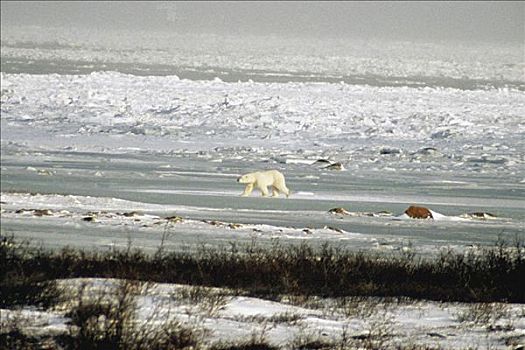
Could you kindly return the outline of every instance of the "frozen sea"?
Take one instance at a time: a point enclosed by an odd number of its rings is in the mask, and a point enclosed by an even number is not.
[[[433,254],[443,249],[468,250],[494,244],[500,237],[511,244],[516,238],[525,241],[525,86],[523,45],[449,42],[439,43],[304,39],[246,36],[184,35],[122,31],[110,33],[25,27],[1,29],[1,232],[35,240],[49,247],[74,246],[92,250],[132,245],[154,251],[164,235],[167,249],[259,241],[270,246],[276,239],[285,244],[327,243],[355,250],[395,252],[410,249],[423,254]],[[251,197],[239,197],[244,187],[235,181],[240,174],[263,169],[277,169],[285,174],[291,198],[262,198],[255,190]],[[426,206],[434,212],[434,220],[411,220],[402,214],[409,205]],[[328,209],[344,207],[348,215],[330,214]],[[326,167],[340,162],[341,171]],[[165,220],[178,215],[183,220]]]

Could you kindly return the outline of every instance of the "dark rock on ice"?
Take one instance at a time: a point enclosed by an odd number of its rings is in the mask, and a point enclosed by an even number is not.
[[[334,170],[340,171],[345,169],[343,165],[339,162],[337,162],[323,168],[323,169]]]
[[[435,332],[430,332],[426,334],[431,337],[435,337],[443,339],[447,337],[443,335]]]
[[[385,147],[381,148],[379,152],[381,156],[382,155],[393,155],[400,154],[402,153],[400,149],[394,148]]]
[[[242,227],[242,224],[236,223],[229,223],[227,226],[228,228],[233,229],[237,229]]]
[[[332,214],[348,215],[351,213],[345,209],[345,208],[340,207],[336,207],[338,208],[333,208],[327,211]]]
[[[22,214],[26,212],[32,212],[33,214],[33,215],[41,217],[42,216],[50,216],[53,214],[51,210],[47,209],[18,209],[20,210],[16,210],[15,213],[20,214]]]
[[[52,215],[52,211],[48,209],[35,209],[34,211],[34,215],[37,216],[50,216]]]
[[[331,164],[331,161],[330,161],[326,159],[319,159],[317,160],[312,164],[317,165]]]
[[[183,221],[183,218],[179,216],[169,216],[171,217],[166,217],[165,219],[170,222],[175,223]]]
[[[338,233],[343,233],[344,231],[338,228],[331,226],[325,226],[325,229],[328,229],[334,231]]]
[[[494,218],[498,217],[496,215],[486,212],[473,212],[471,213],[467,213],[462,215],[462,217],[470,218],[475,219],[485,220]]]
[[[438,156],[443,154],[436,148],[432,147],[425,147],[413,153],[412,155],[427,156]]]
[[[142,213],[134,211],[130,212],[124,212],[122,215],[126,217],[131,217],[144,215]]]

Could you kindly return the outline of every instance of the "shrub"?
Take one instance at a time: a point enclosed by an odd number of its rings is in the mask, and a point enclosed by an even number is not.
[[[9,299],[18,299],[21,303],[28,295],[27,290],[23,291],[17,297],[16,288],[26,286],[34,287],[43,282],[58,278],[95,277],[130,279],[155,282],[176,283],[237,289],[250,295],[276,299],[278,295],[287,294],[298,299],[310,296],[331,297],[357,296],[406,297],[447,301],[488,302],[496,301],[525,302],[525,292],[520,282],[525,273],[525,261],[522,250],[510,249],[501,245],[494,248],[486,248],[476,255],[450,252],[441,253],[436,259],[425,259],[404,255],[384,255],[369,253],[345,251],[325,245],[318,249],[305,244],[297,246],[285,246],[275,243],[271,248],[249,245],[244,247],[233,244],[228,248],[200,248],[196,253],[186,252],[176,252],[148,255],[141,251],[129,249],[121,251],[101,252],[86,252],[79,250],[65,249],[58,252],[49,252],[36,248],[32,250],[26,247],[2,248],[6,263],[2,267],[0,299],[4,305],[17,303]],[[220,309],[224,297],[218,295],[211,309]]]

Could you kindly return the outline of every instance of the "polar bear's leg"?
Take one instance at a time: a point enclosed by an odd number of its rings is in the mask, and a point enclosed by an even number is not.
[[[249,183],[251,184],[247,184],[247,187],[246,185],[245,189],[241,195],[242,196],[249,196],[251,193],[253,189],[254,185],[253,183]]]
[[[268,188],[265,186],[263,186],[259,185],[258,187],[261,192],[263,197],[264,197],[268,196],[269,192],[268,194]]]
[[[283,184],[277,184],[277,186],[275,186],[278,191],[285,194],[287,198],[288,196],[289,198],[289,189]]]
[[[272,186],[272,197],[279,197],[279,193],[283,191],[279,191],[279,187],[275,186]]]

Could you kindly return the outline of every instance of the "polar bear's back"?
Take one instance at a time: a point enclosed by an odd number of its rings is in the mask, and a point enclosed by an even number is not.
[[[263,182],[270,183],[279,182],[284,184],[284,176],[280,171],[276,170],[268,170],[266,171],[262,171],[256,172],[257,176],[256,176],[258,180],[263,180]]]

